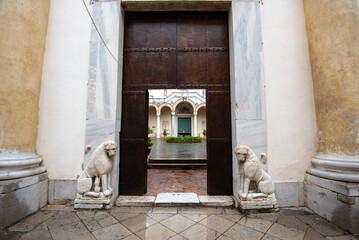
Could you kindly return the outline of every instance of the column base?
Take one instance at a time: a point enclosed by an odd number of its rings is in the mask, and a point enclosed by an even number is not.
[[[353,234],[359,234],[359,183],[351,183],[327,179],[309,174],[305,174],[305,179],[304,186],[305,200],[307,207],[319,215],[334,223],[340,227],[348,231]]]
[[[2,229],[13,224],[18,221],[37,211],[43,207],[47,204],[48,194],[48,182],[47,173],[42,173],[27,177],[22,178],[0,181],[0,229]]]

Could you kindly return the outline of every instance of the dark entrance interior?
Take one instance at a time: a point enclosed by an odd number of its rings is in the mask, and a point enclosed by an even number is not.
[[[230,98],[228,42],[227,12],[176,12],[136,13],[126,13],[125,24],[124,59],[122,98],[122,117],[120,139],[120,178],[119,191],[121,195],[143,195],[147,192],[146,179],[146,174],[148,122],[148,89],[207,89],[206,99],[207,105],[212,107],[207,108],[207,189],[209,195],[232,195],[232,166],[231,133]]]

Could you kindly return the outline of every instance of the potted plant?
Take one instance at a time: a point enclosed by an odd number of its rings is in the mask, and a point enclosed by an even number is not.
[[[203,131],[203,139],[206,139],[206,135],[207,133],[205,128]]]
[[[149,136],[148,138],[148,148],[147,155],[149,155],[151,151],[151,147],[153,146],[153,142],[151,138]]]
[[[163,135],[166,140],[168,134],[166,129],[163,130]]]

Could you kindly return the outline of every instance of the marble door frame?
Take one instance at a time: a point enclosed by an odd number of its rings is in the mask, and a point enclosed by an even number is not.
[[[222,2],[221,7],[227,7],[229,14],[228,24],[229,30],[230,76],[232,128],[232,148],[238,143],[249,145],[258,155],[267,151],[266,126],[264,94],[264,86],[262,56],[262,41],[260,19],[260,4],[256,1],[243,2],[217,1],[210,5],[209,1],[196,6],[205,10],[209,6],[216,7],[217,2]],[[115,59],[110,55],[99,38],[94,28],[92,26],[88,85],[85,154],[84,165],[88,162],[92,152],[101,142],[108,140],[119,142],[119,133],[121,129],[122,68],[124,29],[124,16],[125,12],[120,1],[105,1],[94,2],[92,15],[97,26]],[[118,197],[120,149],[118,149],[110,176],[109,182],[114,191],[113,202]],[[241,183],[236,161],[233,155],[233,193],[237,198]],[[151,4],[160,2],[152,1],[141,2],[147,6],[146,10],[152,6],[160,6]],[[123,4],[137,2],[125,0]],[[177,8],[169,10],[181,10]]]

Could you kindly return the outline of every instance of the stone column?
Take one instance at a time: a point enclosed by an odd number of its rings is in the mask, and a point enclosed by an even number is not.
[[[359,51],[358,43],[359,33],[359,15],[358,2],[354,0],[304,0],[304,4],[312,73],[315,101],[318,132],[318,155],[312,159],[312,166],[306,176],[306,198],[308,206],[317,213],[336,223],[340,226],[354,233],[359,233],[359,220],[354,217],[355,211],[359,212],[359,143],[358,139],[359,133]],[[343,187],[348,190],[342,191]]]
[[[197,134],[197,112],[198,111],[194,112],[194,136],[197,136],[198,132]]]
[[[160,138],[161,133],[160,126],[160,114],[157,114],[157,138]]]
[[[40,166],[42,159],[35,154],[38,122],[38,107],[42,74],[42,69],[46,38],[50,0],[12,0],[10,1],[0,1],[0,30],[1,34],[0,43],[0,148],[0,196],[0,213],[0,229],[11,224],[36,211],[47,203],[47,179],[44,167]]]
[[[171,112],[171,122],[172,132],[172,136],[175,136],[175,112]]]

